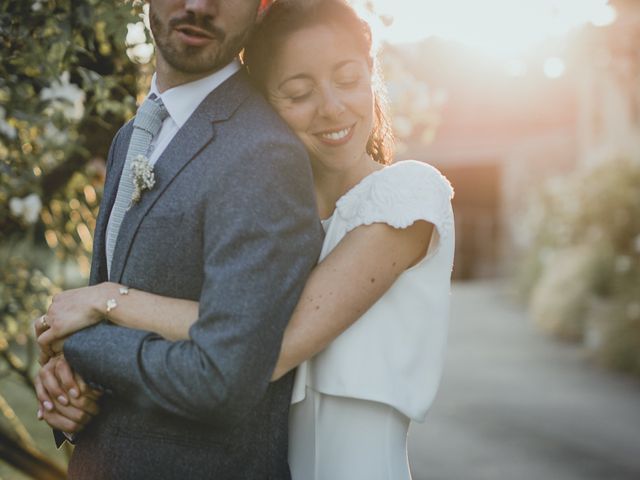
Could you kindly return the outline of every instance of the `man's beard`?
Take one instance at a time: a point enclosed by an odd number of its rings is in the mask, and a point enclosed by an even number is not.
[[[206,17],[197,17],[191,13],[179,18],[175,18],[164,24],[151,8],[149,15],[150,23],[156,45],[162,57],[174,70],[188,74],[202,74],[219,70],[231,62],[236,55],[241,51],[251,32],[251,27],[231,37],[216,26]],[[195,26],[208,32],[214,37],[211,44],[202,47],[178,44],[170,38],[171,30],[180,25],[188,25]]]

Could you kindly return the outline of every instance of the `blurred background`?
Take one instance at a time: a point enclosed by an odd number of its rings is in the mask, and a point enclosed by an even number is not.
[[[411,427],[410,457],[415,479],[640,479],[640,121],[640,0],[356,0],[352,2],[371,22],[379,42],[379,67],[386,84],[397,142],[396,159],[418,158],[439,168],[455,186],[456,250],[449,350],[440,393],[426,423]],[[92,237],[104,176],[104,160],[113,134],[135,111],[137,101],[145,95],[152,69],[153,47],[141,16],[143,4],[111,0],[0,0],[0,439],[0,478],[63,478],[68,450],[55,451],[50,431],[34,419],[37,405],[33,392],[34,354],[31,321],[44,312],[54,292],[87,283]]]

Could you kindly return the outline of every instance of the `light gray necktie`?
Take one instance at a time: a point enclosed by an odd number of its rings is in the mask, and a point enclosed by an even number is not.
[[[133,124],[133,130],[115,201],[112,210],[107,233],[106,254],[108,271],[110,276],[113,255],[116,242],[122,221],[130,205],[134,190],[134,183],[131,168],[132,161],[139,155],[147,155],[153,138],[157,135],[161,128],[162,124],[168,113],[161,100],[153,93],[142,103],[137,112]]]

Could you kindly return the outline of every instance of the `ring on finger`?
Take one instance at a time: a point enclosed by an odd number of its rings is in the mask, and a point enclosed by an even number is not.
[[[50,328],[50,325],[47,323],[46,318],[46,314],[41,317],[40,322],[41,326],[46,329]]]

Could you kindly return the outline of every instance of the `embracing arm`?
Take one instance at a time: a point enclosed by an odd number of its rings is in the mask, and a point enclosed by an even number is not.
[[[50,344],[55,347],[55,342],[105,319],[116,325],[156,333],[168,340],[185,340],[189,338],[189,329],[198,317],[198,302],[189,300],[162,296],[127,287],[111,282],[104,282],[96,285],[65,291],[55,295],[46,316],[46,320],[50,328],[39,331],[36,324],[36,330],[38,341],[44,352]],[[40,361],[45,364],[46,357]],[[55,352],[50,351],[49,356]]]
[[[386,292],[401,273],[424,257],[432,235],[433,225],[424,221],[419,221],[405,229],[396,229],[381,223],[357,228],[345,236],[337,246],[313,271],[307,281],[302,294],[285,331],[279,357],[271,379],[276,380],[301,363],[318,353],[352,324]],[[94,305],[95,319],[107,318],[116,325],[154,332],[169,340],[189,339],[189,329],[198,317],[198,302],[161,296],[132,289],[123,295],[118,284],[107,282],[83,289],[84,300]],[[53,329],[61,325],[55,335],[65,336],[83,326],[66,322],[57,322],[52,318]],[[116,299],[117,306],[106,313],[107,299]],[[87,319],[92,317],[84,314],[77,318]],[[60,317],[72,318],[69,314]],[[72,291],[60,295],[71,295]]]
[[[363,315],[391,286],[400,274],[420,261],[427,252],[434,225],[425,221],[419,221],[405,229],[397,229],[382,223],[358,227],[346,235],[335,248],[313,271],[309,278],[285,332],[279,358],[272,379],[278,379],[295,367],[324,349],[332,341]]]

